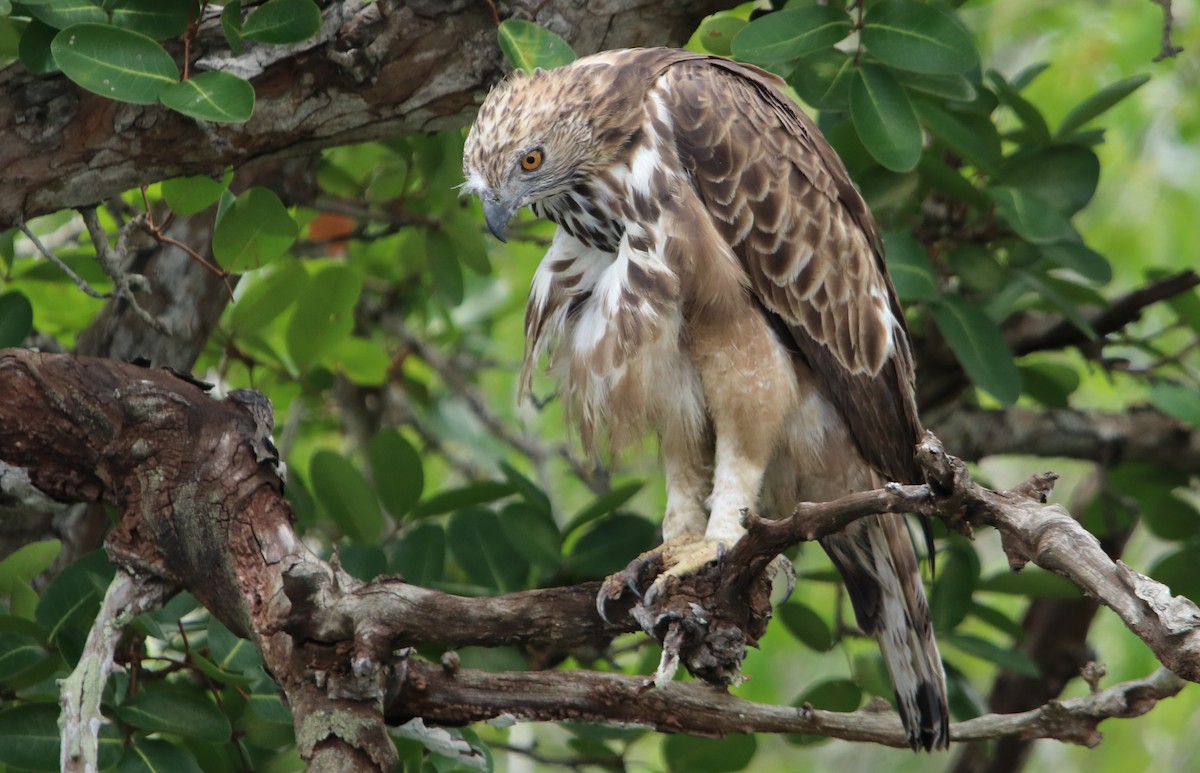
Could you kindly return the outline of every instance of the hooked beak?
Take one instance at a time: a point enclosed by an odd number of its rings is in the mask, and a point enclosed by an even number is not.
[[[495,237],[502,242],[506,242],[505,232],[508,224],[514,214],[514,208],[502,202],[491,192],[482,197],[483,210],[488,228]]]

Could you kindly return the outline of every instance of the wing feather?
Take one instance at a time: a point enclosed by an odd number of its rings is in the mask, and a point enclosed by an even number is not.
[[[863,458],[889,479],[915,483],[921,477],[913,453],[921,431],[913,396],[913,368],[905,324],[886,269],[875,222],[840,160],[809,119],[778,89],[778,79],[768,73],[716,57],[678,62],[665,74],[679,154],[692,173],[695,188],[747,272],[751,289],[767,313],[778,317],[796,350],[819,379],[825,396],[838,407]]]

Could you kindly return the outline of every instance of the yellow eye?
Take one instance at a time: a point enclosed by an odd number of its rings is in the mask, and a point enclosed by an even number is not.
[[[522,168],[527,171],[533,171],[540,167],[543,161],[543,152],[539,149],[535,149],[528,152],[522,159],[520,163]]]

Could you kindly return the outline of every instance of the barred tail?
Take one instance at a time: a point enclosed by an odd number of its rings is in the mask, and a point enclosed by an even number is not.
[[[859,626],[878,640],[895,692],[897,705],[913,751],[948,748],[950,737],[944,670],[933,632],[931,616],[919,573],[912,541],[900,514],[881,514],[856,521],[839,534],[822,540],[823,546],[842,576],[849,592]]]

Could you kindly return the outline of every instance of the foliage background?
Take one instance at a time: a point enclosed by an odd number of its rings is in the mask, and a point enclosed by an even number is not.
[[[515,404],[525,292],[553,227],[524,218],[507,245],[485,238],[478,203],[457,198],[464,130],[326,150],[315,163],[316,196],[286,204],[264,187],[234,196],[221,185],[198,179],[149,186],[144,195],[159,218],[217,207],[220,219],[211,249],[217,265],[243,275],[194,372],[224,388],[251,386],[267,393],[277,406],[277,437],[291,471],[288,491],[307,542],[363,578],[399,571],[413,582],[461,593],[492,593],[601,577],[653,543],[664,494],[652,443],[595,473],[572,446],[555,400],[541,410]],[[1021,263],[1002,245],[986,255],[911,264],[945,293],[997,314],[1032,308],[1062,315],[1143,284],[1160,273],[1200,265],[1195,213],[1200,211],[1195,4],[1176,2],[1178,58],[1156,63],[1162,19],[1148,3],[1074,4],[968,2],[956,11],[974,36],[983,65],[1012,81],[1040,62],[1052,65],[1020,91],[1053,128],[1084,98],[1119,80],[1150,73],[1152,79],[1096,122],[1105,129],[1097,194],[1072,221],[1088,245],[1109,258],[1113,279],[1106,283],[1040,265],[1067,301],[1030,294],[1006,307],[998,302]],[[108,706],[115,721],[108,753],[123,769],[296,769],[289,726],[254,655],[182,598],[143,620],[123,655],[140,670],[139,685],[115,677]],[[0,760],[16,770],[44,757],[11,756],[31,737],[54,749],[52,703],[58,677],[77,654],[106,571],[97,555],[84,558],[47,587],[33,580],[57,555],[55,543],[39,543],[0,564],[0,725]],[[600,761],[599,767],[657,770],[786,770],[798,764],[907,771],[943,769],[949,760],[860,745],[763,736],[712,741],[612,729],[515,726],[465,731],[492,747],[500,770],[551,769],[531,756],[501,750],[536,743],[536,757]],[[1024,357],[1022,404],[1124,412],[1147,402],[1195,421],[1200,410],[1197,295],[1153,310],[1104,350],[1107,368],[1074,350]],[[1001,488],[1049,467],[1065,475],[1055,497],[1099,531],[1142,516],[1122,559],[1200,600],[1194,570],[1200,549],[1197,477],[1126,466],[1109,472],[1077,460],[1005,456],[982,461],[980,476]],[[872,693],[889,695],[873,643],[840,633],[844,605],[822,553],[810,548],[796,557],[802,583],[743,670],[752,678],[738,693],[752,700],[856,708]],[[978,712],[998,667],[1028,669],[1014,642],[1028,593],[1058,594],[1055,583],[1033,579],[1017,592],[995,592],[1008,568],[994,535],[983,532],[973,544],[948,540],[933,600],[953,678],[956,718]],[[0,345],[17,344],[31,330],[69,349],[104,304],[83,294],[14,230],[0,235]],[[1141,719],[1108,722],[1101,752],[1039,742],[1028,770],[1140,770],[1163,764],[1182,770],[1199,754],[1200,697],[1190,688]],[[900,231],[920,221],[914,174],[881,170],[828,111],[820,116],[884,223]],[[30,229],[98,290],[111,288],[76,212],[66,211],[30,222]],[[1113,682],[1152,671],[1154,656],[1112,616],[1101,611],[1088,639]],[[648,673],[658,654],[642,637],[624,637],[607,653],[574,653],[564,664]],[[1005,352],[983,344],[973,371],[978,385],[940,407],[943,413],[964,402],[998,407]],[[0,2],[2,51],[30,65],[21,5]],[[919,288],[909,293],[914,334],[936,351],[935,300]],[[527,669],[537,653],[463,651],[464,666]],[[143,207],[143,191],[131,191],[99,213],[110,235]],[[455,763],[400,740],[408,768],[450,770]],[[511,56],[545,56],[534,31],[517,27],[505,42]],[[1023,128],[1015,110],[995,113],[1011,154]],[[1058,389],[1030,378],[1038,367]],[[1066,695],[1088,690],[1076,679]]]

